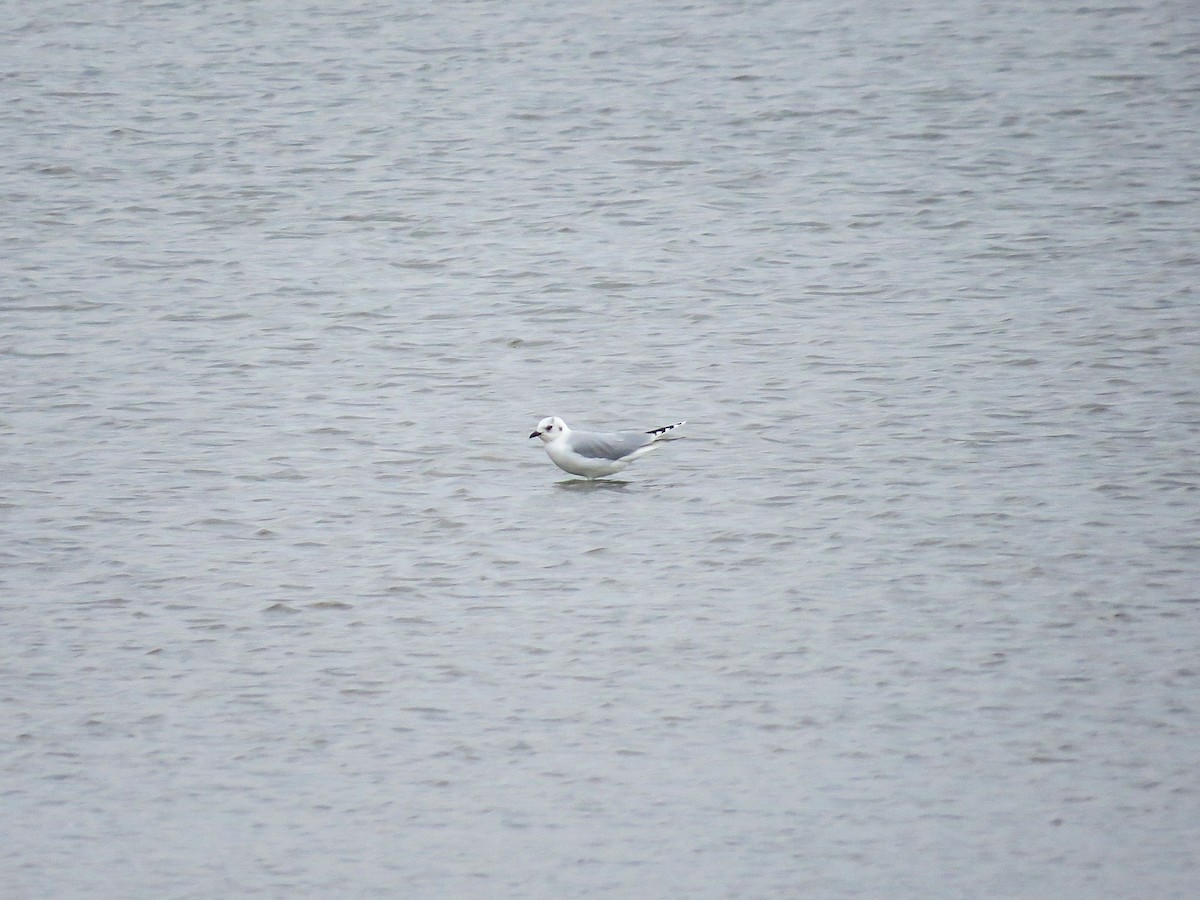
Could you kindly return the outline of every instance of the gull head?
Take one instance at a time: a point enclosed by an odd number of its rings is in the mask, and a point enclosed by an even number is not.
[[[537,427],[529,436],[530,438],[539,437],[545,442],[549,442],[555,439],[568,430],[565,422],[560,418],[554,416],[544,418],[539,422]]]

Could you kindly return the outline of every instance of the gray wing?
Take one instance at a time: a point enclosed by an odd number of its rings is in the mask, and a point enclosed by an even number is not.
[[[568,435],[568,445],[571,450],[584,457],[616,461],[621,459],[638,449],[652,443],[652,436],[641,432],[623,432],[611,433],[573,432]]]

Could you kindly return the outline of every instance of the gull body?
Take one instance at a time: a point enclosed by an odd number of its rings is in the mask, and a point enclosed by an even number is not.
[[[675,429],[686,423],[682,422],[645,432],[627,431],[604,433],[571,430],[561,418],[553,416],[542,419],[529,438],[539,437],[544,443],[547,454],[558,467],[569,473],[591,479],[601,478],[619,472],[636,459],[656,448],[659,442]]]

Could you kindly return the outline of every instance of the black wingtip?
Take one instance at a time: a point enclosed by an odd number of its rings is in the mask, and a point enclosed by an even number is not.
[[[654,436],[662,435],[675,429],[687,423],[686,420],[680,422],[645,432],[646,434]]]

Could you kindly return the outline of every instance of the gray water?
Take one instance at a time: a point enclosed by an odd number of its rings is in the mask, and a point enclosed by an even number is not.
[[[1200,18],[1192,0],[852,5],[828,1],[736,3],[110,3],[7,4],[0,42],[1,269],[0,895],[6,898],[417,897],[1191,897],[1200,876],[1200,310]],[[551,413],[576,426],[647,429],[687,418],[687,432],[607,483],[573,481],[526,435]]]

